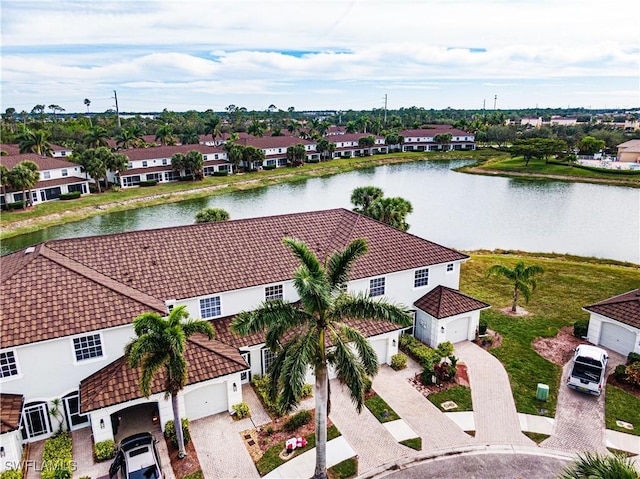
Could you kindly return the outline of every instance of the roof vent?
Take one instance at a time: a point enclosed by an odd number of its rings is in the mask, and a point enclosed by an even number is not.
[[[35,252],[35,247],[29,247],[24,250],[24,254],[25,256],[34,252]]]

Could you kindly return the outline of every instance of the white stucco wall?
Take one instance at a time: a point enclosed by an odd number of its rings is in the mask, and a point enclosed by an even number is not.
[[[634,333],[636,336],[634,343],[634,348],[633,352],[640,354],[640,329],[628,325],[612,319],[593,312],[590,312],[589,326],[587,336],[587,340],[591,343],[596,345],[600,344],[600,339],[603,322],[607,322],[612,323],[629,331]]]
[[[20,430],[8,432],[0,435],[0,444],[4,451],[4,456],[0,460],[0,472],[12,469],[20,469],[20,465],[23,451]]]

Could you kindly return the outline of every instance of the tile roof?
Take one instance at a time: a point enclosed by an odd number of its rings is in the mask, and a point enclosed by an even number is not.
[[[16,394],[8,394],[2,393],[0,396],[0,434],[2,434],[15,430],[19,428],[24,401],[24,396]]]
[[[584,309],[618,321],[636,328],[640,328],[640,289],[636,289],[628,292],[585,307]]]
[[[454,128],[449,125],[429,125],[429,128],[415,129],[409,129],[401,131],[398,134],[404,137],[405,139],[409,137],[434,137],[435,135],[442,134],[450,133],[454,136],[473,136],[473,134],[456,128]]]
[[[254,137],[241,138],[234,144],[252,146],[261,149],[266,149],[281,148],[286,149],[287,147],[299,144],[308,145],[315,145],[316,142],[292,136],[283,136],[272,137],[274,136]]]
[[[423,311],[438,319],[449,317],[460,314],[490,307],[490,305],[466,295],[458,291],[445,286],[439,285],[416,301],[414,305]]]
[[[16,155],[20,154],[20,149],[19,145],[15,144],[6,144],[2,143],[1,145],[0,143],[0,150],[1,150],[7,153],[7,155],[11,156],[12,155]]]
[[[7,156],[0,156],[0,164],[4,165],[10,170],[22,161],[33,161],[38,167],[39,171],[42,171],[55,169],[79,167],[78,164],[59,158],[55,158],[43,156],[33,153],[22,154]]]
[[[0,300],[4,308],[0,330],[3,348],[128,324],[139,314],[150,310],[165,314],[164,301],[214,294],[253,286],[290,280],[298,262],[282,243],[282,237],[292,237],[305,242],[321,257],[344,247],[353,239],[366,237],[370,251],[354,263],[351,280],[467,259],[466,255],[399,230],[345,209],[321,211],[211,223],[99,236],[48,241],[38,246],[29,255],[23,250],[2,257]]]
[[[222,147],[203,145],[205,144],[188,144],[186,145],[167,145],[145,148],[135,148],[124,150],[119,150],[118,153],[122,153],[128,157],[130,161],[148,160],[155,159],[170,158],[176,154],[179,153],[186,155],[188,152],[193,150],[198,151],[203,154],[217,154],[224,153]]]
[[[141,368],[131,368],[123,356],[81,381],[80,386],[80,408],[83,413],[143,397],[139,388],[141,373]],[[188,378],[187,385],[195,384],[204,381],[249,369],[249,366],[237,350],[216,340],[210,340],[203,335],[194,335],[188,339],[185,354],[188,367]],[[165,388],[165,373],[162,369],[155,377],[152,383],[151,390],[152,394],[163,392]]]

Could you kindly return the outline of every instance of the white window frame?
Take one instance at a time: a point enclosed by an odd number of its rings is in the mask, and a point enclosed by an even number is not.
[[[455,270],[455,263],[447,263],[446,266],[446,274],[449,274],[454,272]]]
[[[49,171],[43,171],[43,179],[50,179],[51,177],[51,172]]]
[[[268,370],[270,365],[272,364],[275,359],[276,355],[268,348],[264,346],[261,350],[261,361],[262,373],[263,375],[268,374]],[[270,359],[265,356],[270,355]],[[267,361],[269,361],[269,364],[267,365]]]
[[[421,268],[423,269],[419,269],[415,270],[414,275],[414,288],[418,288],[428,286],[429,282],[429,268]],[[422,281],[425,283],[421,284],[417,284]]]
[[[210,296],[203,298],[199,298],[199,306],[201,317],[202,319],[206,319],[218,317],[222,316],[222,303],[221,298],[218,294],[214,296]],[[215,305],[203,306],[203,302],[212,301],[217,301],[217,308],[218,314],[209,315],[204,315],[206,311],[208,313],[210,309],[212,313],[215,312],[216,307]]]
[[[383,275],[382,277],[378,277],[370,279],[369,284],[369,296],[372,297],[381,296],[385,295],[386,289],[386,279]]]
[[[276,300],[284,300],[284,289],[283,284],[275,284],[277,285],[265,286],[265,301]]]
[[[146,167],[148,166],[148,162],[147,160],[143,160],[142,163],[142,167]]]
[[[61,172],[62,176],[64,177],[68,176],[68,170],[66,169],[62,169]]]
[[[104,349],[104,342],[103,337],[101,332],[91,332],[91,333],[79,335],[70,338],[73,360],[74,364],[84,364],[105,359],[106,355]],[[87,339],[91,337],[98,337],[100,350],[100,356],[92,356],[84,358],[78,358],[78,353],[79,349],[77,347],[76,340]],[[89,349],[95,348],[97,346],[89,346],[85,345],[81,347],[83,351]]]
[[[11,354],[13,361],[13,365],[16,369],[16,373],[8,376],[1,376],[0,381],[4,382],[23,377],[22,376],[21,371],[18,359],[17,351],[14,349],[8,349],[0,352],[3,355],[7,355]],[[2,369],[4,370],[4,366]]]

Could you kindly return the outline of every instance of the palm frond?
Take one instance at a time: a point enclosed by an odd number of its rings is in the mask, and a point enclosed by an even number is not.
[[[167,360],[167,353],[159,353],[157,354],[152,354],[146,355],[142,361],[142,372],[140,380],[140,389],[143,395],[148,398],[151,393],[151,386],[153,379],[158,371],[164,366]]]
[[[304,265],[314,277],[322,272],[322,265],[315,255],[304,242],[298,241],[292,238],[283,238],[283,243],[288,246],[296,258],[298,258],[302,265]]]
[[[510,280],[515,279],[515,274],[513,269],[503,265],[497,264],[491,266],[487,271],[487,277],[490,277],[496,275],[502,276]]]
[[[367,338],[356,329],[349,326],[343,323],[339,323],[334,325],[337,334],[347,342],[351,344],[355,347],[360,362],[367,375],[374,376],[378,371],[379,363],[376,352],[369,342]]]
[[[338,287],[347,281],[352,266],[356,259],[364,255],[367,251],[368,247],[365,239],[360,238],[353,241],[342,250],[331,255],[327,263],[327,275],[332,288]]]
[[[334,307],[331,313],[331,317],[337,319],[344,318],[377,320],[390,322],[402,326],[407,327],[412,325],[413,319],[409,311],[402,305],[392,303],[382,299],[373,300],[363,293],[355,295],[342,295],[335,300]]]
[[[296,341],[289,342],[288,346],[283,352],[284,358],[280,375],[282,382],[282,389],[278,399],[279,409],[284,412],[288,412],[292,410],[299,401],[304,384],[309,365],[315,365],[318,359],[318,339],[317,335],[309,334],[299,336]]]
[[[329,308],[331,301],[331,288],[324,273],[314,275],[310,270],[303,265],[294,272],[293,283],[296,290],[305,309],[310,312],[317,312],[325,310]]]
[[[627,458],[617,455],[606,456],[587,452],[582,455],[578,455],[578,459],[564,468],[559,477],[561,479],[638,479],[640,476],[631,461]]]
[[[334,346],[331,358],[331,363],[335,369],[337,377],[342,384],[346,385],[349,390],[350,396],[356,407],[359,414],[361,412],[364,401],[364,381],[365,371],[347,342],[344,341],[339,334],[331,334],[334,341]]]
[[[153,331],[161,331],[163,328],[166,321],[157,313],[143,313],[134,319],[133,325],[135,334],[140,337],[146,333]]]
[[[273,300],[271,301],[263,302],[259,307],[251,311],[244,311],[238,314],[231,323],[231,327],[233,331],[241,335],[247,335],[264,331],[268,329],[273,325],[282,323],[289,324],[294,327],[304,323],[310,317],[292,303],[287,303],[281,300]]]
[[[186,337],[189,337],[197,333],[205,334],[209,339],[213,339],[215,336],[215,331],[211,323],[207,321],[203,320],[190,319],[182,325],[182,329]]]

